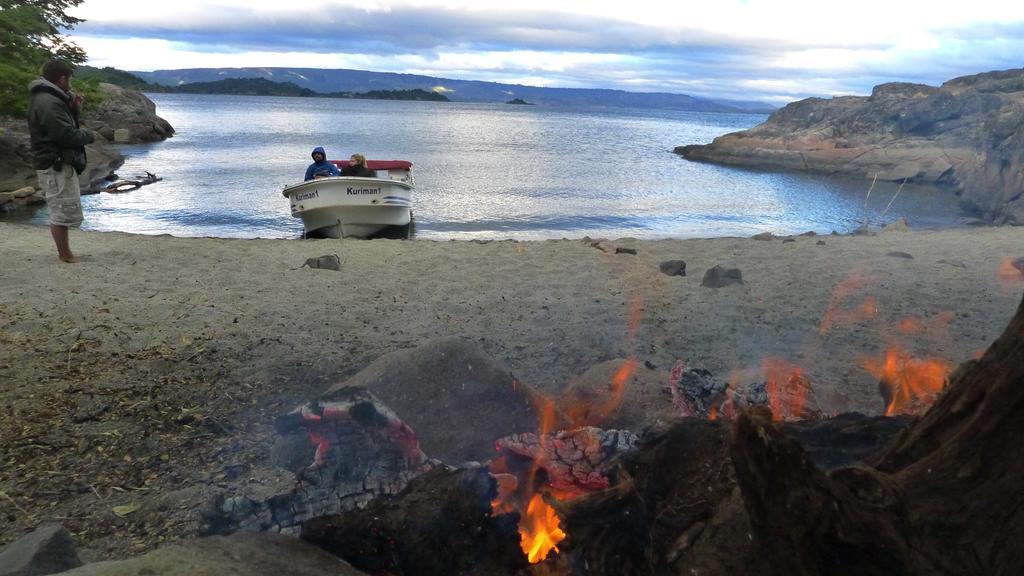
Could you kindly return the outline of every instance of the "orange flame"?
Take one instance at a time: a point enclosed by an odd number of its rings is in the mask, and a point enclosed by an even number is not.
[[[872,298],[865,298],[861,303],[851,308],[845,309],[835,308],[827,311],[819,330],[819,334],[825,334],[832,326],[842,324],[851,324],[872,319],[878,315],[877,301]]]
[[[802,368],[783,359],[774,357],[766,357],[762,363],[763,372],[766,382],[766,391],[769,397],[769,403],[773,416],[773,420],[779,421],[783,420],[798,419],[804,408],[810,388],[810,384]]]
[[[624,398],[627,388],[627,384],[638,368],[640,362],[631,355],[616,371],[611,380],[606,394],[600,404],[593,400],[585,398],[572,389],[567,390],[558,401],[558,407],[574,427],[591,426],[598,426],[618,409]],[[627,348],[633,348],[643,315],[645,302],[643,294],[638,292],[632,300],[627,327],[626,341]]]
[[[630,357],[616,371],[611,380],[604,400],[598,405],[570,389],[559,400],[559,406],[574,427],[593,426],[599,425],[616,411],[621,404],[626,392],[628,382],[635,372],[639,364],[638,360]]]
[[[521,537],[521,548],[527,556],[530,563],[537,563],[545,560],[550,551],[559,552],[557,545],[567,536],[560,528],[560,520],[552,507],[545,502],[540,493],[533,495],[529,503],[525,514],[520,522],[519,530]]]
[[[556,409],[555,402],[547,396],[542,394],[538,394],[537,399],[536,406],[538,414],[538,431],[539,435],[549,434],[554,429],[555,423]]]
[[[534,459],[530,469],[520,476],[510,473],[507,461],[503,456],[491,461],[490,470],[497,484],[497,496],[491,503],[493,515],[510,513],[518,510],[522,511],[527,498],[525,509],[521,514],[518,527],[521,548],[531,564],[543,561],[551,551],[558,552],[557,544],[565,538],[565,533],[559,528],[560,520],[552,507],[545,502],[541,494],[535,492],[535,479],[542,462],[540,452]],[[538,435],[543,436],[552,432],[556,424],[557,411],[554,400],[544,394],[538,394],[535,400],[538,417]]]
[[[997,270],[997,277],[1004,289],[1011,290],[1017,285],[1024,282],[1024,263],[1020,260],[1014,261],[1011,257],[1006,257],[1001,262]]]
[[[492,504],[492,513],[496,515],[524,509],[519,522],[520,544],[530,563],[542,562],[553,551],[558,554],[558,545],[566,536],[555,511],[536,490],[535,483],[538,471],[543,464],[543,453],[539,453],[534,458],[529,470],[519,476],[509,474],[507,462],[501,457],[492,462],[490,470],[496,481],[498,494]],[[558,399],[539,393],[534,397],[538,418],[538,437],[552,434],[556,426],[563,425],[566,418],[573,426],[597,425],[617,410],[625,395],[627,384],[639,365],[639,361],[631,356],[616,371],[602,400],[584,399],[571,389]],[[638,292],[631,303],[626,336],[628,348],[633,348],[644,310],[644,297]],[[570,499],[578,494],[556,491],[546,486],[545,490],[551,498]]]
[[[863,361],[863,367],[871,374],[882,381],[880,385],[886,387],[888,400],[885,412],[886,416],[918,412],[932,403],[944,387],[946,379],[953,367],[952,363],[946,360],[937,358],[917,359],[913,357],[906,351],[895,345],[887,349],[883,359],[870,358]]]
[[[844,303],[859,289],[864,282],[863,278],[857,274],[853,274],[844,279],[838,284],[830,297],[826,312],[823,316],[819,329],[819,334],[823,335],[829,331],[834,325],[846,323],[853,323],[874,318],[878,313],[876,300],[869,298],[864,299],[860,304],[853,307],[844,307]]]
[[[954,318],[954,313],[950,311],[944,311],[938,313],[931,322],[918,318],[907,318],[900,320],[897,326],[897,331],[902,334],[910,335],[917,334],[932,334],[947,329]]]

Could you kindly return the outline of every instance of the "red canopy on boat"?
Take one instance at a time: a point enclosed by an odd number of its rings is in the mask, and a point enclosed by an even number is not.
[[[412,166],[412,162],[401,160],[367,160],[367,168],[374,170],[409,170]],[[340,169],[346,167],[350,164],[350,160],[329,160]]]

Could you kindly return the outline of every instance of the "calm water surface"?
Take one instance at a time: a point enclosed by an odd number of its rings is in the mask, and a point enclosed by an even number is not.
[[[765,115],[699,113],[659,110],[599,109],[507,105],[162,94],[151,94],[159,113],[175,127],[177,134],[166,142],[122,148],[127,163],[117,172],[123,179],[151,171],[165,180],[126,194],[101,194],[84,197],[85,229],[185,236],[296,238],[302,235],[301,221],[292,218],[281,188],[301,180],[313,146],[321,145],[337,160],[358,151],[373,159],[404,159],[414,163],[414,233],[417,238],[507,238],[530,239],[592,236],[641,238],[743,236],[769,230],[780,234],[853,230],[866,219],[876,225],[905,215],[914,227],[955,227],[960,217],[952,194],[907,185],[893,201],[897,186],[878,183],[865,204],[866,182],[755,171],[689,162],[670,152],[677,145],[710,142],[715,136],[755,126]],[[5,217],[46,223],[45,207],[31,214],[13,214]]]

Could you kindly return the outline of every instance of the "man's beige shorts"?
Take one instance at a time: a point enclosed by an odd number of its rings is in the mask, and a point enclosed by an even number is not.
[[[37,170],[38,182],[40,187],[44,193],[49,212],[49,221],[51,225],[66,226],[79,226],[83,220],[83,215],[80,198],[80,189],[78,175],[72,167],[66,164],[58,171],[53,169]]]

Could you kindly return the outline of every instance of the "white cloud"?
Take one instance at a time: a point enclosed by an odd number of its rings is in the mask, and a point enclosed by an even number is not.
[[[89,64],[97,67],[110,66],[125,70],[148,71],[159,69],[191,68],[256,67],[358,68],[370,64],[372,59],[346,55],[320,54],[300,52],[235,52],[228,46],[223,46],[221,51],[201,51],[192,49],[189,44],[164,40],[131,38],[127,39],[114,39],[72,36],[73,40],[86,50],[89,57]]]
[[[685,92],[701,96],[773,99],[866,92],[878,81],[906,80],[939,83],[953,76],[1019,65],[1024,39],[1024,2],[925,0],[862,0],[854,4],[815,0],[721,0],[703,3],[638,0],[626,4],[604,0],[519,0],[515,3],[473,0],[313,0],[293,5],[274,0],[183,0],[139,6],[137,0],[87,0],[72,12],[87,20],[75,37],[95,65],[140,70],[198,67],[286,67],[349,68],[552,86],[603,87],[636,90]]]

